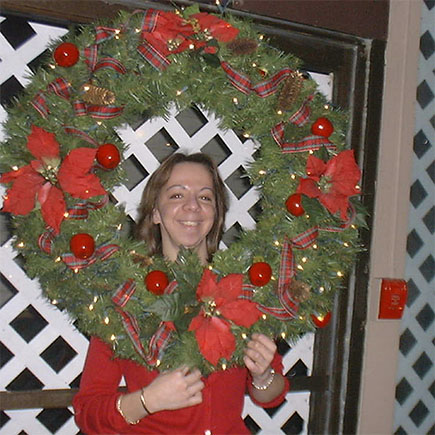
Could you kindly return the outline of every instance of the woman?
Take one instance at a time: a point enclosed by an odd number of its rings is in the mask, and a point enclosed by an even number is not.
[[[241,418],[246,388],[254,402],[264,407],[277,406],[283,399],[288,389],[288,381],[281,375],[282,365],[273,340],[261,334],[254,334],[245,349],[244,361],[246,368],[238,367],[216,372],[204,379],[198,369],[185,367],[161,373],[156,370],[150,371],[132,361],[114,358],[109,346],[94,337],[91,342],[79,392],[73,402],[77,424],[85,433],[180,434],[244,434],[249,433]],[[194,250],[204,266],[217,249],[222,232],[226,210],[225,187],[212,160],[204,154],[198,153],[190,155],[176,153],[167,158],[151,177],[144,191],[140,209],[141,215],[138,225],[138,235],[147,242],[151,255],[162,254],[170,261],[176,261],[179,248],[183,246]],[[129,392],[122,395],[117,389],[123,375]]]

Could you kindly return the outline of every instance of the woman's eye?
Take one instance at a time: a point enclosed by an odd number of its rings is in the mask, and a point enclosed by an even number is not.
[[[213,201],[213,198],[209,196],[201,196],[200,199],[204,201],[209,201],[209,202]]]
[[[170,198],[171,199],[178,199],[182,197],[183,196],[179,193],[175,193],[171,195]]]

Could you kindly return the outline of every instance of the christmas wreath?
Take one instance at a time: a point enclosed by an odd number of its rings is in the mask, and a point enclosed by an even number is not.
[[[83,333],[96,335],[111,344],[117,356],[135,360],[150,367],[170,368],[185,364],[198,367],[205,373],[242,363],[244,342],[253,331],[294,340],[328,321],[335,291],[342,287],[347,273],[361,247],[358,240],[358,227],[364,224],[364,210],[358,201],[360,172],[352,151],[346,148],[347,115],[333,107],[317,89],[316,83],[301,69],[299,60],[270,46],[252,23],[232,16],[204,13],[194,6],[173,11],[146,10],[120,14],[116,21],[85,27],[52,44],[50,56],[12,107],[5,125],[6,139],[1,145],[1,182],[6,184],[2,211],[12,214],[15,248],[25,257],[28,276],[37,277],[47,298],[61,309],[66,309]],[[159,256],[149,257],[144,243],[137,241],[123,230],[127,218],[123,209],[109,201],[109,192],[123,181],[122,155],[125,147],[115,130],[131,120],[167,116],[172,106],[181,111],[194,105],[214,113],[220,120],[220,126],[255,140],[259,148],[247,174],[260,193],[261,211],[255,230],[246,230],[228,249],[218,251],[208,267],[201,267],[195,254],[183,249],[176,263],[169,263]]]

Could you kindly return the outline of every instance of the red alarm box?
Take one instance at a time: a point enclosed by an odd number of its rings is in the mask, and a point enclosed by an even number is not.
[[[381,287],[379,311],[378,319],[401,319],[406,303],[408,290],[406,281],[399,279],[382,279],[381,283]]]

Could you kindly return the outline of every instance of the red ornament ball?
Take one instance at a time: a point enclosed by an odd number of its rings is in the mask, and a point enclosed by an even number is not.
[[[149,272],[145,278],[145,284],[148,290],[152,293],[156,295],[162,295],[166,287],[168,286],[169,282],[167,275],[163,272],[159,270],[156,270]]]
[[[106,169],[114,169],[120,162],[120,154],[117,147],[111,143],[107,143],[100,146],[99,147],[96,154],[96,158],[99,164]]]
[[[272,275],[272,271],[271,267],[268,263],[264,262],[256,262],[250,267],[249,272],[249,277],[252,284],[259,287],[266,285],[270,280]]]
[[[302,216],[305,212],[305,211],[302,204],[302,196],[300,193],[296,193],[289,196],[285,204],[288,211],[288,212],[297,217]]]
[[[323,315],[317,315],[311,314],[311,317],[313,322],[318,328],[322,328],[328,325],[331,319],[331,312],[329,312]]]
[[[82,259],[86,259],[90,257],[94,253],[95,249],[95,243],[93,237],[88,234],[84,233],[80,233],[73,236],[70,240],[70,248],[75,257]]]
[[[321,136],[327,138],[332,134],[334,130],[334,126],[333,125],[328,119],[324,117],[320,117],[313,123],[311,127],[311,131],[314,135]]]
[[[59,44],[55,50],[53,56],[55,61],[59,66],[64,67],[70,67],[76,64],[79,59],[80,54],[79,50],[75,44],[67,42]]]

